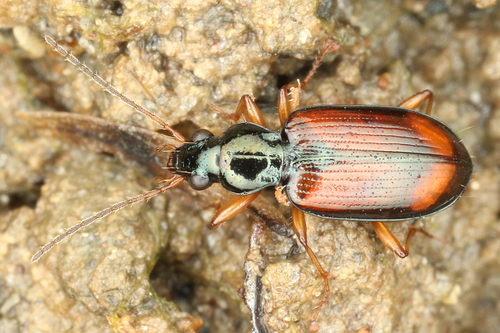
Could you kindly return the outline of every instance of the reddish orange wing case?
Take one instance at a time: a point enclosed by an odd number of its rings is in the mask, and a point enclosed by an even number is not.
[[[283,134],[290,156],[290,169],[285,181],[288,198],[296,207],[308,213],[328,218],[370,221],[389,221],[409,219],[429,215],[448,207],[460,197],[472,174],[472,163],[469,155],[457,136],[443,123],[422,113],[398,107],[350,106],[319,106],[298,110],[289,117],[284,127]]]

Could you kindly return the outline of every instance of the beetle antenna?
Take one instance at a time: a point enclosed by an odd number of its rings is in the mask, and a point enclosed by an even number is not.
[[[111,206],[86,219],[71,227],[40,248],[33,256],[31,260],[33,263],[38,261],[44,254],[48,252],[56,245],[69,236],[73,235],[81,229],[91,224],[97,220],[105,217],[114,212],[134,203],[152,198],[159,194],[177,186],[184,181],[184,177],[175,174],[172,178],[166,180],[168,183],[157,189],[149,191],[145,193],[118,203]]]
[[[45,41],[68,61],[75,66],[82,72],[91,78],[95,82],[111,94],[117,97],[125,103],[144,115],[147,116],[172,134],[179,142],[184,142],[186,141],[184,137],[156,115],[152,113],[143,107],[137,104],[132,100],[118,91],[115,87],[110,84],[101,77],[90,70],[87,66],[83,64],[73,55],[67,51],[55,41],[52,37],[45,35]]]

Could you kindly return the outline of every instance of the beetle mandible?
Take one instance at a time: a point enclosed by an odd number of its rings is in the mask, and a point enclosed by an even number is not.
[[[304,213],[331,219],[372,222],[375,231],[384,244],[401,258],[407,257],[411,239],[419,229],[410,227],[403,247],[383,222],[407,220],[428,216],[449,207],[461,196],[471,177],[473,165],[469,154],[457,135],[443,123],[430,116],[434,97],[430,90],[425,90],[406,99],[396,107],[372,105],[321,105],[294,110],[298,103],[298,94],[313,76],[326,53],[339,50],[340,46],[329,38],[304,81],[287,84],[279,90],[278,108],[282,132],[269,130],[259,109],[249,94],[242,97],[232,119],[236,121],[243,116],[247,122],[231,126],[219,137],[204,129],[196,131],[189,141],[158,117],[122,94],[70,54],[50,37],[45,35],[46,42],[65,58],[109,92],[139,112],[149,117],[173,135],[180,145],[164,147],[172,150],[167,167],[172,173],[173,177],[160,181],[164,184],[156,189],[116,204],[76,224],[42,247],[32,258],[33,263],[65,238],[99,219],[133,203],[151,198],[186,181],[196,190],[203,190],[216,182],[237,195],[215,211],[212,224],[218,225],[230,219],[248,207],[264,188],[281,185],[292,205],[293,227],[298,240],[304,247],[324,281],[325,291],[320,304],[312,318],[313,322],[318,318],[321,308],[328,298],[330,274],[324,269],[307,243],[307,229]],[[427,105],[426,114],[414,111],[426,101]]]

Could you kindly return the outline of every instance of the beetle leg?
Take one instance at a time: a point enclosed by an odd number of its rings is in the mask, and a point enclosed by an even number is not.
[[[409,252],[409,244],[414,235],[416,231],[416,228],[410,227],[408,234],[406,238],[405,247],[403,247],[397,239],[384,223],[380,222],[373,222],[372,224],[375,231],[378,236],[387,248],[388,248],[401,258],[405,258]]]
[[[232,218],[241,212],[247,207],[257,198],[261,191],[260,191],[247,195],[237,195],[219,207],[214,213],[212,221],[212,225],[216,226],[225,222]]]
[[[397,239],[384,223],[380,222],[372,222],[373,227],[376,233],[383,243],[388,248],[401,258],[406,258],[409,254],[410,243],[412,239],[417,232],[421,232],[426,236],[437,240],[441,242],[446,243],[446,241],[435,237],[423,229],[412,226],[409,227],[408,233],[405,239],[405,244],[404,248]]]
[[[433,103],[433,99],[434,99],[432,91],[428,90],[424,90],[420,92],[419,92],[408,98],[399,104],[398,107],[401,107],[409,109],[415,110],[419,107],[427,100],[428,100],[428,102],[426,110],[426,114],[429,115],[431,114]]]
[[[226,113],[223,109],[218,106],[214,104],[209,104],[208,108],[220,114],[234,123],[238,122],[242,115],[244,116],[246,121],[254,123],[266,127],[265,121],[260,110],[254,101],[253,97],[249,95],[243,95],[241,98],[235,113],[231,114]]]
[[[293,227],[280,211],[267,200],[262,196],[258,196],[252,203],[248,208],[257,218],[265,222],[267,226],[276,233],[282,236],[291,237],[294,233]]]
[[[231,114],[226,113],[223,109],[218,106],[214,104],[209,104],[208,108],[220,114],[234,123],[238,122],[242,115],[245,117],[245,120],[266,127],[265,121],[262,115],[260,110],[254,101],[253,97],[249,95],[245,95],[241,98],[235,113]]]
[[[232,115],[226,112],[220,107],[217,105],[213,103],[209,105],[208,104],[207,110],[214,112],[215,112],[221,115],[232,122],[233,123],[235,122],[233,113]]]
[[[318,55],[313,65],[313,66],[306,77],[301,83],[300,89],[306,89],[308,83],[312,77],[316,74],[317,70],[321,64],[322,60],[326,54],[340,50],[343,47],[338,44],[331,38],[328,38],[325,42],[325,44],[323,48],[319,54]]]
[[[281,126],[283,127],[286,120],[291,113],[292,109],[291,103],[289,98],[288,97],[287,86],[283,86],[279,91],[278,98],[278,108]]]
[[[341,47],[330,38],[325,42],[325,46],[318,56],[312,68],[306,77],[302,82],[297,81],[284,86],[279,90],[278,99],[278,108],[281,126],[283,127],[287,119],[293,110],[299,103],[299,95],[300,89],[305,89],[309,80],[313,77],[321,63],[324,56],[327,53],[339,50]],[[303,245],[316,268],[324,280],[325,292],[322,300],[312,318],[313,323],[316,321],[321,311],[321,309],[328,299],[330,291],[329,281],[330,275],[323,267],[312,250],[307,243],[307,225],[306,225],[304,213],[295,207],[292,207],[292,212],[294,228],[295,232],[300,243]],[[292,92],[289,97],[288,91]]]
[[[314,64],[304,80],[290,83],[284,86],[279,90],[278,99],[278,107],[281,125],[283,126],[286,120],[293,110],[299,103],[299,93],[301,89],[306,89],[308,83],[316,73],[323,59],[326,54],[340,50],[342,47],[331,38],[329,38],[325,41],[325,45],[316,58]],[[288,95],[288,91],[290,91],[290,98]]]
[[[307,225],[306,225],[304,213],[295,207],[292,208],[292,213],[295,232],[299,241],[305,248],[310,258],[322,277],[324,281],[325,290],[323,298],[316,311],[311,319],[315,323],[319,315],[322,307],[326,302],[328,298],[330,292],[330,288],[329,284],[330,274],[324,269],[314,253],[307,243]]]
[[[230,116],[232,121],[236,122],[240,119],[242,115],[244,116],[246,121],[254,123],[263,126],[267,128],[265,121],[260,110],[254,101],[253,97],[249,95],[245,95],[241,97],[241,98],[235,113]]]

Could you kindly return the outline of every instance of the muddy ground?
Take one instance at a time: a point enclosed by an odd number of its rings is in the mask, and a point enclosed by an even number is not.
[[[199,1],[35,1],[7,2],[0,10],[0,302],[0,332],[251,332],[251,313],[239,295],[245,276],[244,267],[263,259],[261,301],[263,312],[258,319],[268,332],[309,332],[311,317],[322,296],[323,283],[305,252],[294,240],[263,229],[259,246],[247,256],[254,217],[247,211],[217,229],[210,226],[213,211],[223,194],[217,184],[206,192],[195,193],[185,185],[154,198],[123,209],[66,240],[34,265],[29,260],[38,248],[71,225],[112,204],[155,188],[154,175],[139,164],[90,140],[80,140],[43,122],[36,115],[20,117],[16,112],[57,111],[101,118],[129,129],[137,126],[154,132],[159,127],[100,88],[45,44],[42,36],[49,35],[128,96],[186,135],[203,126],[220,135],[231,123],[208,106],[213,103],[232,114],[242,94],[254,94],[270,128],[280,128],[275,105],[279,86],[304,77],[326,38],[333,37],[344,49],[327,56],[318,74],[302,94],[300,107],[318,104],[369,104],[394,105],[422,89],[430,89],[436,94],[433,115],[457,132],[474,158],[474,175],[464,195],[454,206],[428,219],[390,224],[398,238],[403,239],[411,223],[423,227],[446,244],[417,234],[408,258],[401,260],[384,247],[369,224],[308,218],[309,242],[326,269],[336,277],[330,281],[332,292],[318,320],[320,332],[496,332],[500,326],[500,225],[499,221],[500,95],[500,9],[494,2],[429,0],[381,1]],[[263,195],[273,201],[272,189]],[[290,207],[279,207],[287,215]]]

